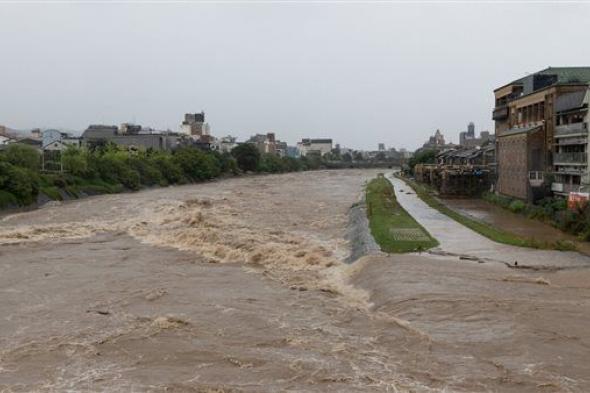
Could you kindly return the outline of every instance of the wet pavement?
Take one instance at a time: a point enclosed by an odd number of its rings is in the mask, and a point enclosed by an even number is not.
[[[574,253],[537,252],[495,245],[438,217],[410,196],[396,190],[401,202],[442,242],[438,255],[386,255],[374,251],[351,264],[347,263],[363,222],[358,209],[364,183],[379,171],[343,170],[249,177],[135,193],[102,196],[55,205],[0,218],[0,391],[15,392],[399,392],[590,392],[590,276],[584,266],[587,260]],[[500,263],[463,260],[453,253],[467,253],[497,260],[515,251],[524,262],[576,268],[572,270],[516,271]]]
[[[590,242],[579,241],[576,236],[565,233],[550,225],[534,219],[530,219],[522,215],[513,213],[501,207],[496,206],[481,199],[442,199],[441,201],[451,208],[461,213],[490,224],[503,230],[511,232],[524,238],[531,238],[541,242],[545,242],[566,241],[575,243],[578,250],[586,255],[590,256]]]
[[[590,257],[576,252],[567,252],[548,250],[536,250],[497,243],[477,233],[430,207],[415,194],[409,185],[389,174],[388,178],[392,183],[397,192],[396,196],[403,207],[440,242],[439,251],[460,255],[471,256],[489,261],[513,264],[516,260],[519,265],[540,266],[567,268],[590,268]]]

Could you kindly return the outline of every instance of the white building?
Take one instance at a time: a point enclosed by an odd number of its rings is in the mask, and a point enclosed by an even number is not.
[[[322,156],[332,151],[332,147],[333,143],[332,139],[315,139],[305,138],[297,143],[297,148],[299,156],[305,156],[311,153],[319,154]]]
[[[229,135],[224,137],[219,138],[215,138],[211,145],[211,149],[217,151],[221,153],[229,153],[234,148],[238,145],[237,138]]]
[[[57,130],[53,129],[44,130],[41,134],[42,136],[42,150],[64,150],[69,146],[81,147],[81,139],[77,137],[72,136],[67,133]]]

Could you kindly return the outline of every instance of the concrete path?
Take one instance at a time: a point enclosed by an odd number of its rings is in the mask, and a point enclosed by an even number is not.
[[[433,251],[462,255],[467,255],[486,260],[502,262],[513,264],[516,260],[521,265],[552,266],[560,265],[565,267],[582,266],[590,266],[590,258],[576,252],[565,252],[546,250],[538,250],[513,246],[497,243],[475,232],[429,206],[416,195],[408,184],[388,173],[387,178],[394,187],[398,201],[407,211],[439,241],[440,247]]]

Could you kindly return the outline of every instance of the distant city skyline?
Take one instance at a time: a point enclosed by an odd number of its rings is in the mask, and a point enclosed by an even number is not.
[[[0,42],[3,52],[0,73],[3,90],[0,96],[0,124],[19,129],[42,127],[82,131],[90,124],[132,122],[160,129],[178,129],[184,113],[204,110],[215,137],[230,134],[246,140],[251,134],[271,132],[292,144],[304,137],[331,138],[342,145],[362,149],[376,149],[379,142],[389,147],[414,149],[421,146],[438,128],[454,144],[471,120],[478,130],[492,130],[493,89],[502,83],[551,66],[588,66],[586,22],[590,16],[590,4],[554,3],[518,4],[396,3],[348,4],[340,3],[220,3],[107,3],[48,3],[28,4],[4,3],[0,5]],[[548,34],[547,25],[560,34]]]

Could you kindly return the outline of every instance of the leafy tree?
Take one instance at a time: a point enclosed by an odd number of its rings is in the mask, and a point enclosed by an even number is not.
[[[416,152],[412,158],[408,162],[409,167],[413,174],[415,165],[420,164],[434,164],[436,161],[436,154],[437,154],[436,150],[430,149],[422,150]]]
[[[261,172],[276,173],[284,172],[285,170],[284,162],[282,161],[280,157],[275,154],[266,153],[261,155],[258,166],[257,170]]]
[[[85,149],[81,149],[74,146],[69,146],[66,150],[62,152],[62,162],[65,170],[73,175],[78,176],[84,176],[88,175],[88,153]]]
[[[233,148],[231,152],[232,156],[236,158],[237,164],[239,168],[243,171],[257,171],[260,158],[260,153],[258,149],[255,145],[248,143],[243,143]]]
[[[17,143],[13,143],[8,146],[4,153],[7,161],[13,165],[35,171],[39,170],[40,166],[40,153],[34,148],[30,146],[22,144]]]

